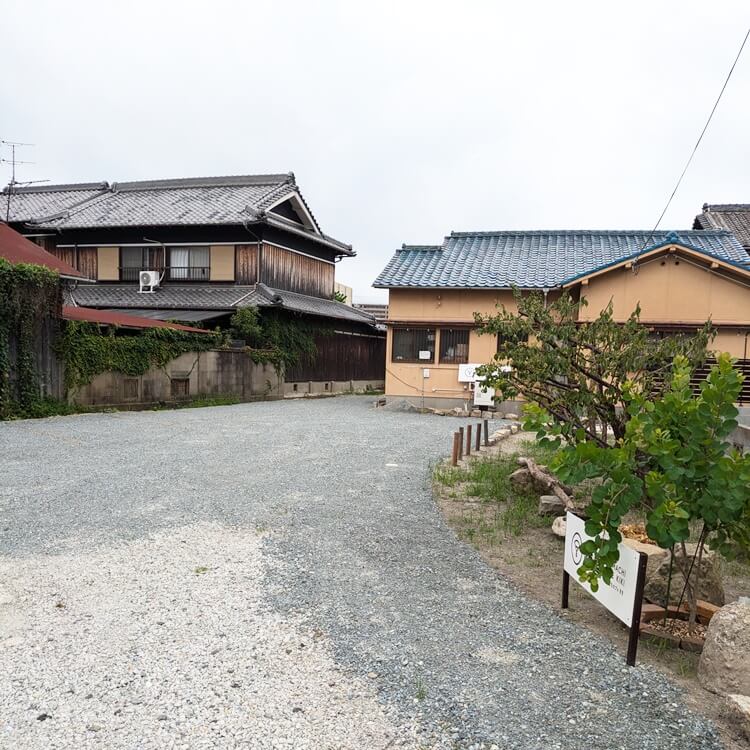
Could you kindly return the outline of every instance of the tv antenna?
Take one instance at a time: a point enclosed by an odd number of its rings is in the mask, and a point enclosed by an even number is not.
[[[16,164],[34,164],[34,162],[21,160],[16,159],[16,147],[31,147],[35,144],[9,141],[0,138],[0,148],[4,146],[10,147],[11,151],[11,158],[7,159],[0,156],[0,163],[7,163],[11,165],[11,178],[8,184],[7,189],[6,214],[5,218],[6,224],[9,220],[11,203],[11,199],[14,189],[19,186],[25,186],[38,183],[49,182],[49,180],[36,180],[19,182],[16,178]]]

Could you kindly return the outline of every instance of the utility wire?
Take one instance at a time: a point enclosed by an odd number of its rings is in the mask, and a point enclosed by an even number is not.
[[[746,43],[750,35],[750,28],[748,28],[738,52],[731,67],[705,124],[682,171],[668,200],[646,242],[637,255],[640,255],[653,238],[654,234],[658,228],[668,209],[698,149],[707,130],[742,53]]]

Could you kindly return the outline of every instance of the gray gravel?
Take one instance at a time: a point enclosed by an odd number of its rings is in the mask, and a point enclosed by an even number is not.
[[[457,419],[377,412],[367,398],[348,398],[266,403],[173,412],[106,414],[0,424],[0,674],[0,747],[28,748],[253,747],[377,748],[394,747],[650,749],[721,747],[711,726],[685,709],[678,691],[662,676],[647,668],[626,669],[622,656],[606,642],[521,595],[454,537],[437,513],[429,488],[429,464],[447,452]]]

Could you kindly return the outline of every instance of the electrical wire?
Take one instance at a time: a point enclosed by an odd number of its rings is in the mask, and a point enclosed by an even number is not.
[[[668,209],[698,149],[707,130],[742,53],[746,43],[750,35],[750,28],[748,28],[737,54],[724,82],[703,128],[683,169],[667,202],[643,247],[639,251],[635,260],[637,262],[638,257],[649,244],[658,228]],[[635,270],[636,264],[634,261],[633,267]]]

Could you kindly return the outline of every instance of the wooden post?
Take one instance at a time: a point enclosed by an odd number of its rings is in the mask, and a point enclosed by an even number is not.
[[[464,427],[459,427],[459,446],[458,459],[461,460],[463,456],[463,447],[464,431]]]
[[[475,448],[475,452],[479,452],[481,447],[481,437],[482,427],[481,423],[476,425]]]
[[[628,666],[635,666],[637,649],[639,637],[641,613],[643,596],[645,585],[645,577],[648,558],[646,554],[641,552],[639,557],[634,604],[629,637],[626,662]]]
[[[457,466],[460,450],[460,432],[455,432],[453,436],[452,457],[451,461],[453,467]]]
[[[466,449],[465,451],[467,456],[469,456],[471,452],[472,442],[472,426],[470,423],[466,428]]]
[[[483,422],[484,442],[485,447],[489,447],[489,437],[488,420],[484,418]]]

